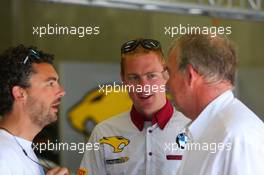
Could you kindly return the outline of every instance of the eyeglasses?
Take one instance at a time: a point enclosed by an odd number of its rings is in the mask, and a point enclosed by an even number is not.
[[[141,76],[140,75],[132,74],[127,76],[127,81],[132,84],[136,84],[140,83],[141,79],[144,77],[146,77],[146,80],[152,83],[159,79],[160,79],[164,78],[163,79],[167,80],[169,79],[169,75],[167,70],[166,69],[161,72],[150,72],[145,74]]]
[[[132,40],[125,43],[121,46],[121,53],[125,53],[130,52],[134,50],[139,46],[137,45],[141,45],[143,48],[147,49],[152,50],[160,49],[161,47],[161,45],[159,41],[151,39],[140,39],[138,40]]]
[[[28,61],[30,58],[39,59],[40,59],[39,53],[38,53],[32,49],[31,50],[30,48],[29,53],[24,59],[22,63],[25,65]]]

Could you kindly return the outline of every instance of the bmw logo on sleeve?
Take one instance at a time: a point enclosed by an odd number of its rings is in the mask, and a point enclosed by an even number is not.
[[[184,149],[186,144],[187,144],[188,140],[188,138],[186,134],[184,133],[180,133],[176,138],[176,142],[178,146],[180,149]]]

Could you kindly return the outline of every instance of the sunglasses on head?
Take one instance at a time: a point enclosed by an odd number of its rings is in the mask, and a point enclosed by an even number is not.
[[[130,52],[134,50],[140,45],[144,48],[146,49],[153,50],[160,49],[161,47],[160,42],[156,40],[150,39],[139,39],[137,40],[131,40],[125,43],[121,46],[121,53],[126,53]]]
[[[32,49],[31,50],[30,48],[29,53],[24,59],[22,63],[25,65],[29,60],[31,58],[36,59],[40,59],[39,53],[38,53]]]

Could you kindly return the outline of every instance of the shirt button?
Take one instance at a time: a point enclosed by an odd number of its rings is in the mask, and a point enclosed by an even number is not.
[[[152,133],[152,130],[149,130],[149,133]]]
[[[149,156],[152,156],[152,152],[149,152]]]

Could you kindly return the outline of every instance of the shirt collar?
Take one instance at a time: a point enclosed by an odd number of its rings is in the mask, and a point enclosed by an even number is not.
[[[224,107],[230,103],[230,101],[234,99],[234,96],[231,90],[228,90],[223,93],[207,105],[206,107],[199,115],[189,126],[187,129],[190,133],[189,132],[191,139],[193,139],[195,141],[199,138],[204,131],[210,124],[211,121],[215,118],[217,113],[223,109]]]
[[[170,103],[168,99],[166,99],[166,103],[159,111],[154,114],[151,120],[152,124],[153,125],[157,123],[160,128],[160,129],[164,129],[164,128],[172,116],[173,114],[173,107],[171,103]],[[144,122],[149,120],[144,115],[140,113],[135,109],[134,104],[130,112],[131,119],[135,126],[141,131],[143,130],[144,126]]]
[[[0,133],[3,133],[6,138],[11,139],[12,139],[12,141],[18,141],[20,145],[21,144],[23,147],[23,148],[30,149],[31,149],[32,141],[27,140],[23,138],[16,136],[12,134],[7,130],[4,128],[0,128]],[[14,138],[17,140],[13,140]]]

